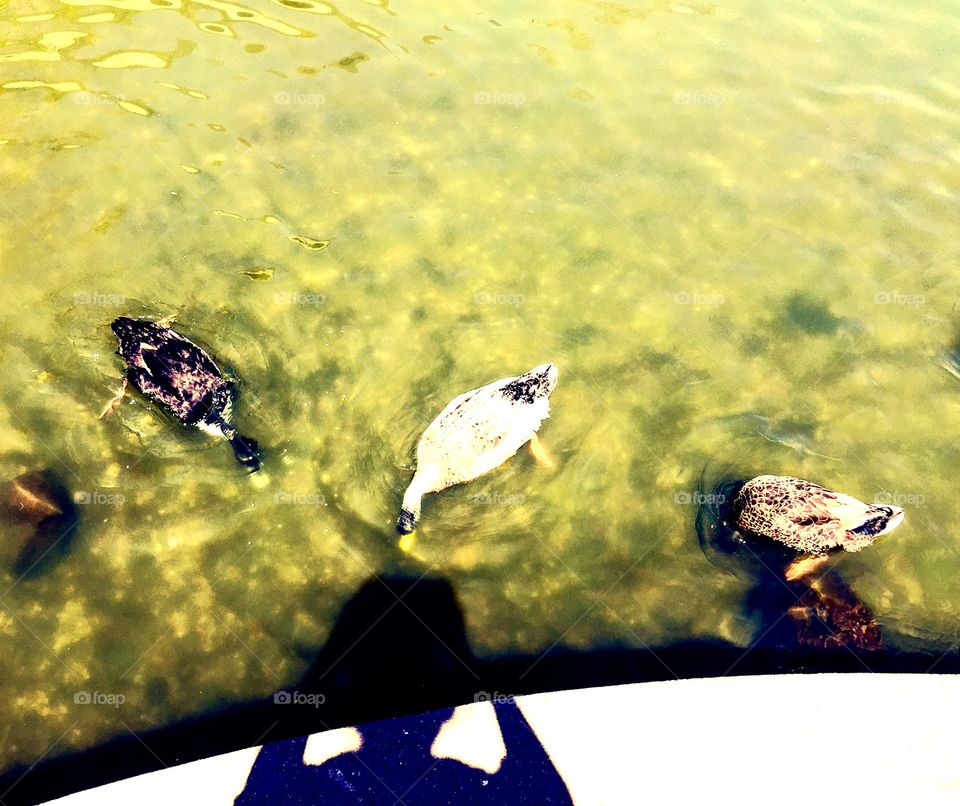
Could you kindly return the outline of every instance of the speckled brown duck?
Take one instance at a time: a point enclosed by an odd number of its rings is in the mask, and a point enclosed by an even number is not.
[[[795,626],[797,645],[827,649],[841,647],[870,651],[884,647],[876,618],[835,571],[825,567],[828,553],[842,551],[857,552],[871,544],[876,538],[897,528],[905,516],[899,507],[867,504],[848,495],[790,476],[760,475],[744,483],[734,496],[731,512],[737,528],[749,542],[751,536],[769,539],[797,554],[783,569],[781,584],[785,584],[796,600],[785,613]]]
[[[789,476],[761,475],[747,481],[737,492],[732,505],[732,512],[738,529],[775,540],[799,552],[822,557],[835,548],[851,552],[860,551],[880,536],[890,532],[899,526],[904,516],[903,510],[895,506],[867,504],[851,496],[828,489],[811,482]]]

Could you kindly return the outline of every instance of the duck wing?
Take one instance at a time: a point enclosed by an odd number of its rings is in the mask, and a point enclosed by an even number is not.
[[[851,496],[837,492],[806,482],[795,501],[797,509],[791,516],[791,521],[799,527],[811,530],[811,534],[815,534],[817,543],[825,550],[838,545],[852,550],[852,543],[859,543],[858,536],[851,533],[869,519],[873,508]]]
[[[818,521],[835,520],[845,529],[852,529],[862,524],[873,507],[851,496],[831,490],[809,482],[802,482],[796,485],[797,488],[793,496],[795,505]]]
[[[513,381],[516,381],[519,376],[515,376],[497,380],[461,394],[451,400],[434,420],[428,428],[444,420],[453,414],[458,410],[462,410],[473,398],[477,398],[487,395],[492,397],[494,393],[498,391],[505,385]]]
[[[171,336],[155,346],[143,345],[140,354],[140,359],[133,368],[133,380],[144,394],[167,408],[176,416],[188,424],[196,423],[228,393],[228,385],[213,360],[198,346],[170,331]]]
[[[417,449],[417,469],[431,468],[431,486],[438,490],[454,484],[473,479],[497,467],[514,455],[536,430],[500,392],[502,385],[512,379],[502,379],[465,393],[452,400],[424,432]]]

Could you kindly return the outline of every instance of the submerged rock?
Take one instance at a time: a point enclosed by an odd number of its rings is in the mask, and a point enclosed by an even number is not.
[[[58,502],[57,481],[50,479],[51,471],[28,471],[0,487],[0,505],[5,513],[15,520],[22,521],[35,526],[49,517],[63,514],[62,502]]]
[[[79,521],[76,508],[66,487],[51,469],[26,472],[0,486],[0,513],[9,526],[0,547],[0,558],[19,576],[34,575],[44,570],[65,554]]]

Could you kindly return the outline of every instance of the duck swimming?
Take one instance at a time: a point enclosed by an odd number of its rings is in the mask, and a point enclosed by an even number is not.
[[[404,495],[401,512],[397,522],[397,531],[404,536],[413,532],[420,517],[422,496],[475,478],[499,466],[515,454],[527,442],[531,442],[531,451],[545,461],[536,434],[543,420],[549,416],[549,397],[558,383],[558,370],[551,362],[538,366],[519,376],[500,379],[454,398],[425,430],[417,446],[416,472]]]
[[[903,509],[895,506],[868,505],[850,496],[830,490],[808,481],[788,476],[760,475],[744,483],[733,500],[732,513],[739,529],[775,540],[799,552],[823,556],[836,547],[849,552],[860,551],[880,536],[898,528],[904,517]]]
[[[183,423],[229,441],[239,462],[254,473],[260,466],[257,440],[240,435],[229,421],[236,392],[235,385],[226,379],[214,361],[203,349],[170,328],[153,321],[119,317],[110,325],[119,342],[118,354],[126,364],[123,388],[103,413],[113,410],[122,398],[129,380],[147,397],[168,411]]]

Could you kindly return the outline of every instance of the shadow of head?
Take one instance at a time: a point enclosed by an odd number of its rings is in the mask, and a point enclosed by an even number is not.
[[[419,703],[443,699],[445,693],[462,693],[467,683],[477,679],[475,659],[467,641],[463,616],[451,585],[442,578],[401,574],[375,577],[366,582],[344,606],[326,644],[300,683],[303,690],[323,691],[329,701],[335,701],[340,691],[366,710],[380,714],[391,711],[390,702],[402,702],[412,709]]]

